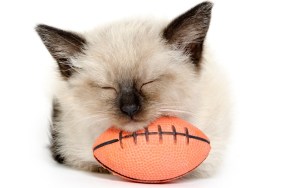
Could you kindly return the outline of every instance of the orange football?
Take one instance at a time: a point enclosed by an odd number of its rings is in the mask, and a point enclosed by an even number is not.
[[[197,167],[205,160],[208,155],[211,148],[209,140],[205,134],[189,123],[181,119],[174,117],[161,117],[150,124],[146,129],[131,133],[122,131],[114,128],[111,128],[104,132],[96,141],[93,148],[94,156],[99,163],[114,174],[135,182],[152,183],[158,183],[167,182],[183,176]]]

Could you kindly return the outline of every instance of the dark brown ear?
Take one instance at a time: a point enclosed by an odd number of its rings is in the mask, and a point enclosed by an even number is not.
[[[53,57],[57,62],[61,73],[64,78],[68,78],[72,75],[75,70],[73,66],[70,61],[71,58],[76,56],[83,52],[83,50],[86,44],[86,40],[81,36],[72,32],[62,30],[49,26],[40,24],[36,26],[36,30],[48,50]]]
[[[209,26],[211,15],[211,11],[213,4],[209,2],[204,2],[199,4],[193,8],[178,17],[171,22],[165,29],[163,33],[163,37],[167,40],[169,44],[172,44],[181,49],[187,54],[189,55],[193,63],[198,67],[202,55],[203,45],[204,40],[206,36]]]

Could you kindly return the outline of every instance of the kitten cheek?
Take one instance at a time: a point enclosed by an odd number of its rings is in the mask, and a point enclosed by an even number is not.
[[[116,98],[117,94],[115,90],[107,89],[109,90],[102,90],[100,93],[100,95],[104,98],[112,99]]]
[[[144,95],[147,95],[153,92],[157,92],[155,90],[155,88],[153,84],[147,84],[149,85],[145,85],[140,89],[140,93]]]
[[[141,94],[147,101],[147,102],[151,103],[149,102],[154,102],[158,101],[160,96],[161,96],[162,92],[163,91],[159,90],[161,89],[155,86],[149,86],[147,87],[143,89],[142,88]]]

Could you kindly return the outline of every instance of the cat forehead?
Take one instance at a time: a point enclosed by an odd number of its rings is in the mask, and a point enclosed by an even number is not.
[[[164,25],[157,22],[143,21],[138,21],[130,21],[117,23],[99,28],[86,33],[86,38],[89,43],[87,53],[99,56],[100,58],[104,58],[104,61],[110,61],[115,60],[119,62],[123,60],[134,61],[143,59],[161,47],[161,43],[162,38],[160,36],[163,29]]]
[[[94,30],[85,34],[86,38],[88,42],[88,46],[85,52],[85,65],[88,69],[92,69],[97,74],[103,74],[104,77],[106,72],[109,77],[135,77],[139,78],[140,77],[145,78],[154,76],[151,74],[161,74],[161,68],[156,65],[159,62],[165,63],[164,61],[168,59],[166,56],[168,55],[167,50],[162,40],[161,33],[165,25],[159,22],[141,21],[135,21],[131,22],[125,22],[119,23]],[[156,73],[155,69],[159,69]]]
[[[129,43],[133,41],[141,42],[147,39],[151,40],[158,37],[162,29],[167,25],[167,21],[163,21],[137,20],[128,20],[126,21],[116,22],[108,25],[102,26],[100,27],[85,33],[86,37],[90,42],[97,43],[104,42],[105,40],[109,40],[109,42],[113,41],[117,41],[120,43],[125,43],[123,44]]]
[[[163,74],[170,70],[170,63],[169,59],[168,54],[164,53],[155,53],[142,58],[143,57],[128,58],[128,55],[122,57],[118,54],[120,59],[116,58],[116,57],[112,59],[106,60],[102,57],[89,56],[85,56],[85,60],[83,62],[83,68],[88,76],[94,78],[92,79],[98,80],[102,82],[106,82],[110,81],[115,82],[120,82],[126,80],[144,81],[145,80],[157,78]]]

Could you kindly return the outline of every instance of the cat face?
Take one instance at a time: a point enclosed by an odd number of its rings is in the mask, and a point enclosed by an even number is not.
[[[96,116],[98,120],[108,122],[124,130],[133,131],[143,128],[151,121],[159,116],[166,115],[189,116],[197,90],[197,78],[200,73],[203,42],[208,29],[211,7],[211,3],[202,3],[177,18],[169,24],[152,21],[131,21],[114,24],[88,32],[83,35],[61,30],[45,25],[38,25],[37,30],[47,48],[53,57],[57,60],[62,77],[67,84],[67,95],[72,98],[72,102],[77,108],[72,110],[79,112],[81,117]]]
[[[88,106],[88,110],[95,114],[100,114],[111,119],[111,122],[120,128],[131,129],[141,128],[158,116],[168,113],[170,109],[179,110],[183,109],[183,103],[189,96],[189,91],[193,90],[195,72],[195,68],[188,58],[182,55],[184,54],[173,49],[163,40],[159,34],[161,31],[153,27],[153,24],[149,26],[144,24],[134,24],[134,29],[129,23],[128,27],[119,25],[113,26],[106,32],[103,30],[97,38],[91,41],[93,45],[89,45],[84,55],[74,61],[81,66],[79,72],[69,79],[70,87],[78,98],[77,101],[82,103],[82,106]],[[118,28],[122,28],[117,32]]]

